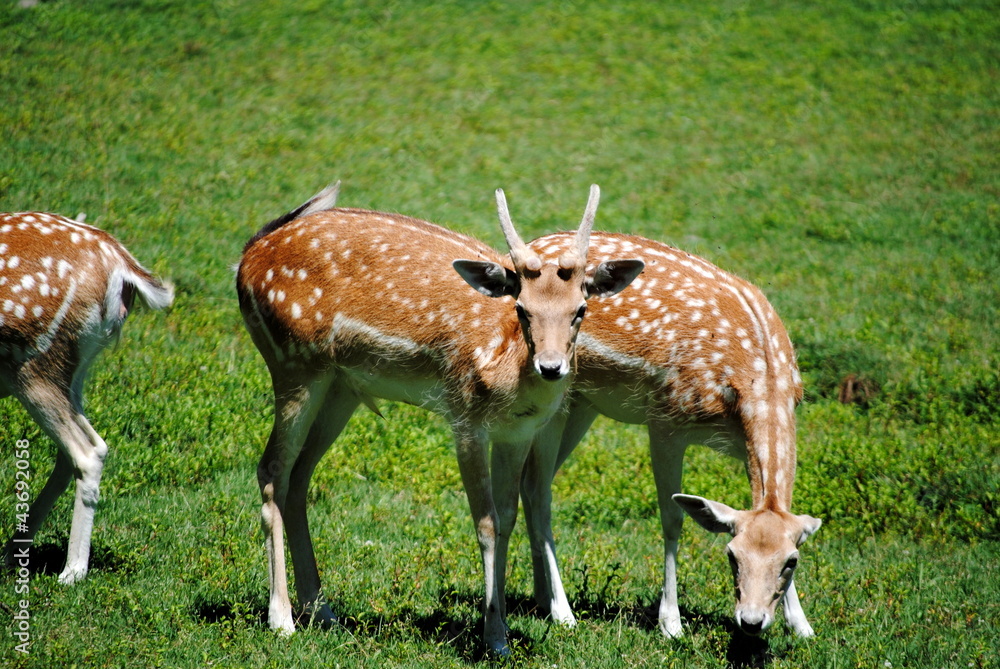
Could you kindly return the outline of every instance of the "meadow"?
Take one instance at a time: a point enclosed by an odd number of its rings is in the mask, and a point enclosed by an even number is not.
[[[515,224],[526,238],[577,225],[591,182],[603,188],[596,228],[645,235],[691,251],[759,285],[780,313],[797,348],[807,394],[799,409],[798,474],[793,511],[823,518],[823,528],[803,546],[796,583],[817,637],[800,641],[778,623],[758,640],[736,631],[725,541],[687,522],[681,544],[679,586],[686,637],[666,640],[655,627],[663,549],[644,430],[600,419],[556,479],[554,524],[567,590],[581,623],[574,630],[553,626],[533,609],[528,545],[520,525],[513,540],[508,592],[517,667],[1000,667],[1000,7],[993,1],[647,2],[445,0],[440,2],[165,0],[52,0],[28,9],[0,4],[0,211],[84,212],[177,289],[172,310],[131,316],[119,346],[103,355],[88,384],[88,416],[110,446],[88,579],[69,589],[58,584],[73,501],[64,495],[32,547],[30,648],[15,649],[16,575],[0,572],[0,665],[7,667],[458,667],[487,662],[479,645],[480,561],[447,426],[431,414],[385,402],[381,418],[360,410],[313,477],[311,521],[324,587],[344,625],[280,638],[266,628],[267,584],[255,468],[270,428],[271,402],[268,372],[241,325],[232,270],[244,243],[259,227],[339,178],[343,205],[399,212],[445,225],[503,248],[491,192],[504,187]],[[15,442],[29,441],[34,495],[52,468],[54,447],[14,400],[0,401],[0,537],[14,531]],[[700,447],[686,458],[684,490],[745,508],[750,492],[741,464]]]

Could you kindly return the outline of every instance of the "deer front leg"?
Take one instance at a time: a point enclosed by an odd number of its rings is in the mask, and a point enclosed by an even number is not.
[[[815,632],[808,621],[802,608],[795,588],[794,579],[789,584],[783,599],[785,619],[787,624],[797,636],[807,638],[815,636]]]
[[[658,623],[661,631],[665,636],[676,637],[682,636],[683,631],[677,596],[677,552],[684,515],[682,510],[672,498],[673,494],[680,492],[682,475],[683,456],[687,445],[684,440],[678,440],[669,427],[652,421],[649,426],[651,461],[657,492],[664,543],[664,563],[662,592],[658,615]]]
[[[488,651],[505,657],[511,653],[506,638],[506,626],[503,615],[502,593],[498,590],[496,576],[496,555],[499,521],[493,498],[490,474],[487,458],[488,440],[484,430],[455,429],[456,450],[460,470],[477,534],[484,575],[484,640]]]
[[[537,604],[548,613],[555,622],[568,626],[574,626],[576,621],[563,586],[557,560],[552,524],[552,482],[558,468],[581,440],[598,414],[592,407],[578,400],[572,404],[567,413],[558,413],[537,435],[525,464],[521,485],[521,492],[525,510],[525,517],[531,548],[535,599]]]
[[[510,540],[516,523],[518,508],[519,486],[526,457],[532,442],[512,443],[494,443],[491,452],[491,483],[499,523],[496,544],[496,586],[500,598],[501,616],[506,617],[506,608],[505,593],[507,558]]]

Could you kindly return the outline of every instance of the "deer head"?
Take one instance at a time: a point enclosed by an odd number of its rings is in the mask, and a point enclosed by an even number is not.
[[[591,273],[587,272],[587,251],[600,195],[598,185],[592,185],[584,215],[576,234],[574,250],[562,254],[556,263],[546,263],[524,243],[514,228],[502,188],[496,191],[499,220],[510,252],[513,270],[494,262],[457,259],[452,265],[467,283],[481,293],[491,297],[510,296],[516,300],[516,309],[533,368],[544,379],[552,381],[564,379],[568,375],[578,330],[586,312],[587,298],[611,296],[623,290],[645,268],[641,260],[617,260],[600,263]]]
[[[726,549],[733,575],[736,601],[736,620],[741,630],[750,635],[760,634],[774,621],[777,604],[782,600],[791,584],[798,561],[798,548],[821,527],[821,520],[807,515],[798,515],[766,509],[754,511],[739,511],[721,503],[690,495],[677,494],[672,497],[689,516],[709,532],[732,534],[732,538]]]

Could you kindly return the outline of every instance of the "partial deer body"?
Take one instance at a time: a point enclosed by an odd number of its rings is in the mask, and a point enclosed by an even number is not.
[[[89,368],[101,350],[116,340],[137,295],[150,308],[164,308],[172,302],[173,290],[153,277],[110,235],[94,227],[49,213],[0,213],[0,397],[14,395],[59,449],[54,470],[36,501],[28,509],[28,520],[5,547],[5,559],[10,565],[16,548],[31,541],[57,499],[75,478],[76,493],[65,568],[58,579],[67,585],[77,581],[87,574],[94,514],[107,446],[88,421],[83,411],[83,386]]]
[[[334,188],[266,227],[245,247],[236,285],[246,326],[269,369],[274,391],[275,423],[258,468],[270,584],[269,623],[272,628],[291,634],[295,626],[288,592],[282,534],[287,533],[299,601],[307,617],[329,625],[336,617],[323,597],[306,516],[306,495],[312,471],[360,403],[374,408],[376,398],[406,402],[439,413],[452,425],[458,461],[477,533],[485,577],[485,640],[492,652],[507,653],[503,592],[506,548],[516,515],[519,473],[532,438],[560,406],[569,383],[575,339],[588,296],[613,294],[641,271],[641,263],[620,262],[617,270],[585,273],[587,238],[597,205],[596,186],[583,221],[567,252],[553,263],[542,263],[514,233],[501,190],[496,193],[501,222],[512,254],[509,260],[478,241],[426,222],[394,214],[333,208]],[[491,485],[490,471],[509,473]]]
[[[814,634],[801,608],[792,579],[800,544],[821,525],[818,519],[790,514],[796,459],[794,410],[803,393],[793,348],[778,316],[759,289],[697,257],[654,241],[632,236],[593,232],[589,257],[595,262],[622,255],[645,261],[645,273],[617,296],[594,302],[578,339],[578,369],[567,408],[544,428],[526,462],[522,488],[534,564],[536,599],[558,621],[572,625],[575,621],[560,580],[551,528],[551,483],[555,473],[599,413],[624,422],[647,425],[665,544],[664,582],[658,621],[663,634],[676,637],[682,633],[676,586],[676,557],[684,510],[707,530],[733,534],[728,550],[736,586],[736,620],[745,633],[758,634],[773,621],[778,600],[784,599],[786,621],[801,637]],[[691,443],[719,445],[745,462],[752,493],[753,510],[739,511],[702,498],[680,494],[683,453]],[[570,240],[564,233],[535,239],[529,246],[544,259],[560,255]]]

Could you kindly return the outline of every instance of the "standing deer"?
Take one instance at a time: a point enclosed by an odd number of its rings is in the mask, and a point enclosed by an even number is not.
[[[306,515],[307,490],[313,470],[360,403],[374,408],[375,397],[405,402],[434,411],[449,421],[455,439],[458,463],[476,529],[485,576],[484,639],[491,652],[508,654],[503,593],[507,544],[516,518],[519,475],[533,436],[557,410],[568,387],[576,336],[590,297],[614,295],[643,270],[641,261],[607,261],[586,272],[588,240],[600,194],[593,186],[582,222],[565,253],[547,264],[525,246],[514,229],[502,190],[496,192],[500,223],[510,251],[510,262],[478,241],[420,220],[393,214],[351,209],[332,209],[335,186],[268,225],[247,244],[238,270],[237,289],[246,327],[270,370],[274,394],[274,425],[257,470],[270,581],[269,625],[287,634],[294,631],[284,558],[283,531],[287,533],[299,601],[307,617],[329,625],[337,621],[322,593]],[[490,470],[508,473],[491,484]]]
[[[803,393],[793,348],[778,316],[759,289],[697,257],[657,242],[633,236],[595,232],[591,236],[591,258],[596,261],[619,253],[644,260],[647,272],[618,296],[595,303],[578,339],[578,369],[567,408],[545,427],[527,459],[522,488],[533,559],[536,599],[559,623],[575,624],[558,571],[551,528],[551,485],[555,472],[581,439],[598,413],[626,423],[647,425],[665,545],[664,581],[658,623],[665,636],[681,636],[682,626],[677,602],[676,557],[684,510],[706,530],[732,534],[727,552],[734,575],[737,625],[746,633],[759,634],[773,622],[778,601],[783,599],[786,621],[798,636],[814,635],[799,602],[793,581],[800,545],[821,526],[820,519],[790,513],[796,462],[794,410]],[[680,494],[683,455],[692,443],[722,444],[730,455],[744,460],[752,492],[752,510],[742,512],[708,499]],[[553,233],[528,245],[545,261],[570,249],[572,236]]]
[[[31,542],[46,516],[72,479],[76,479],[76,493],[65,567],[58,580],[66,585],[81,580],[87,573],[94,516],[107,445],[90,424],[83,411],[83,386],[90,366],[101,351],[116,340],[137,295],[149,308],[158,309],[171,305],[174,290],[156,279],[112,236],[96,228],[55,214],[33,213],[0,213],[0,397],[15,396],[58,448],[53,472],[5,550],[5,563],[12,565],[16,549]]]

